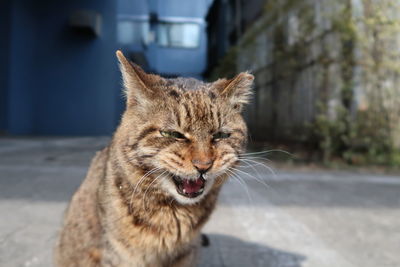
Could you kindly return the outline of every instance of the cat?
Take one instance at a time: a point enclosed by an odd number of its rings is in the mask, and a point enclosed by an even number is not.
[[[109,145],[95,155],[85,179],[74,195],[65,213],[63,225],[55,250],[55,266],[65,267],[70,266],[169,266],[195,266],[200,239],[200,231],[214,209],[221,186],[228,178],[227,171],[238,163],[240,154],[244,152],[247,140],[247,128],[241,113],[243,106],[249,102],[254,76],[244,71],[231,79],[220,79],[212,83],[205,83],[192,78],[182,78],[168,79],[144,72],[139,66],[127,60],[118,50],[116,54],[119,61],[126,95],[126,108],[120,123]]]

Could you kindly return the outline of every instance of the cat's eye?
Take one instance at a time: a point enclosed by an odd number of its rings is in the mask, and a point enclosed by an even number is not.
[[[186,139],[186,138],[183,134],[176,131],[160,131],[160,133],[163,137],[179,139]]]
[[[214,134],[213,137],[214,140],[229,138],[230,137],[230,133],[220,132],[218,132]]]

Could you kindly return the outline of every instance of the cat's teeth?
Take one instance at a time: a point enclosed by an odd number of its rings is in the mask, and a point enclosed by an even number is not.
[[[183,188],[183,193],[187,194],[186,193],[186,190],[184,189]]]
[[[204,188],[201,188],[199,191],[201,194],[204,190]]]

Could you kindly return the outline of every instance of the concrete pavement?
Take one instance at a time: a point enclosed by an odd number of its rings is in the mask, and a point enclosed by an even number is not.
[[[202,250],[200,266],[230,266],[313,267],[359,267],[400,266],[400,177],[333,171],[322,171],[276,170],[276,176],[260,165],[246,166],[235,174],[241,178],[234,178],[224,186],[216,212],[204,229],[212,244]],[[84,177],[92,155],[107,143],[108,138],[23,138],[19,139],[1,138],[0,146],[0,266],[51,266],[52,248],[61,222],[62,214],[71,195]]]

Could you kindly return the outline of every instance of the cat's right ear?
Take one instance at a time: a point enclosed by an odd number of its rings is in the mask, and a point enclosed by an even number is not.
[[[137,65],[129,61],[123,54],[119,49],[116,53],[116,55],[119,61],[120,69],[122,74],[126,97],[128,106],[139,104],[146,104],[152,98],[157,96],[157,91],[156,93],[153,85],[159,82],[163,78],[157,75],[148,74],[141,68]]]
[[[249,103],[252,92],[251,88],[252,88],[254,77],[253,75],[247,72],[242,72],[237,75],[233,78],[228,80],[224,79],[217,80],[214,84],[214,86],[218,91],[220,96],[226,99],[232,106],[235,110],[241,111],[243,105]]]

